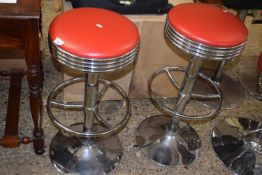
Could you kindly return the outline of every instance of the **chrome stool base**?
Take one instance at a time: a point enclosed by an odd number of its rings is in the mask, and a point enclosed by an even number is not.
[[[223,99],[221,109],[231,109],[235,107],[241,103],[244,99],[244,90],[241,84],[233,79],[229,76],[225,74],[222,74],[221,77],[221,82],[217,83],[223,95]],[[194,93],[205,94],[209,94],[214,93],[211,88],[207,86],[205,82],[202,80],[197,80],[196,83],[195,87],[193,91]],[[207,106],[212,107],[213,107],[217,106],[217,102],[211,99],[207,100],[201,99],[201,102]],[[213,76],[211,71],[201,71],[209,77]]]
[[[260,74],[256,67],[252,69],[249,69],[247,73],[247,71],[243,72],[240,72],[239,78],[241,83],[245,89],[246,89],[249,94],[258,100],[262,100],[262,89],[258,84]]]
[[[262,123],[260,122],[245,118],[228,118],[217,123],[213,130],[212,137],[212,144],[215,151],[217,155],[227,168],[229,168],[234,174],[239,175],[249,174],[258,175],[262,174]]]
[[[122,147],[119,139],[116,134],[106,137],[92,138],[94,139],[86,138],[81,138],[73,136],[68,137],[58,132],[52,140],[50,146],[50,150],[49,152],[51,161],[58,171],[65,173],[72,173],[90,175],[99,175],[108,173],[117,166],[122,156]],[[83,123],[79,123],[70,126],[70,130],[71,129],[81,132],[83,129]],[[95,131],[96,133],[108,129],[98,125],[94,125]]]
[[[171,166],[187,165],[190,164],[198,157],[201,144],[201,141],[198,135],[192,127],[181,121],[179,121],[178,128],[176,132],[170,130],[169,128],[172,123],[171,117],[163,115],[153,116],[146,119],[139,125],[136,131],[136,139],[138,146],[143,154],[144,154],[149,158],[162,165]]]

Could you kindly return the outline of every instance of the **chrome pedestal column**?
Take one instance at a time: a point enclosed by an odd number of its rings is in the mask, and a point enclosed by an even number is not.
[[[186,70],[176,67],[165,67],[155,72],[149,79],[148,86],[149,94],[155,104],[169,114],[170,116],[161,115],[159,116],[153,116],[146,119],[139,125],[136,131],[136,140],[139,148],[145,155],[159,164],[172,166],[185,165],[191,164],[198,156],[201,143],[201,141],[198,135],[193,128],[180,120],[180,118],[189,119],[200,119],[209,117],[214,115],[214,114],[220,107],[222,101],[220,92],[215,83],[203,75],[198,73],[200,67],[202,63],[203,59],[195,57],[192,57]],[[184,108],[191,97],[196,98],[202,96],[197,94],[191,94],[197,75],[205,79],[216,91],[218,95],[211,97],[219,99],[218,107],[212,112],[203,116],[191,116],[183,114]],[[167,75],[169,79],[176,88],[180,91],[173,109],[169,108],[163,101],[165,98],[156,97],[154,92],[152,90],[152,86],[153,82],[157,76],[163,73]],[[185,71],[186,75],[181,85],[181,87],[171,75],[172,71]]]
[[[99,175],[108,173],[118,165],[122,155],[122,147],[120,141],[115,133],[124,127],[126,124],[130,115],[130,110],[128,98],[124,91],[118,86],[112,82],[104,80],[98,78],[98,74],[88,73],[85,78],[76,78],[68,80],[56,87],[50,94],[47,101],[47,110],[51,120],[59,130],[59,131],[51,141],[50,150],[50,158],[53,164],[60,172],[67,173],[73,173],[89,175]],[[110,86],[112,88],[122,96],[125,102],[125,106],[127,109],[125,116],[116,126],[112,126],[98,114],[98,106],[97,102],[100,101],[103,96]],[[58,93],[66,87],[72,84],[85,80],[85,89],[84,102],[72,103],[64,103],[56,99]],[[64,126],[53,114],[52,110],[57,107],[67,109],[75,109],[82,110],[84,115],[84,119],[83,123],[74,124],[69,127]],[[98,90],[99,82],[105,85],[104,86],[99,93]]]
[[[212,136],[212,144],[215,151],[220,160],[224,163],[226,167],[230,169],[234,174],[239,175],[245,175],[247,174],[258,175],[262,174],[262,123],[260,122],[245,118],[228,118],[217,123],[213,129]]]

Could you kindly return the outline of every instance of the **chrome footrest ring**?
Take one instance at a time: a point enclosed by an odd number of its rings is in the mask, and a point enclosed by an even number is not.
[[[166,112],[170,115],[172,116],[176,116],[182,119],[190,120],[194,120],[205,119],[212,117],[221,107],[222,103],[222,94],[219,88],[215,82],[210,78],[201,73],[199,73],[196,75],[209,83],[214,90],[215,90],[216,94],[210,97],[209,97],[205,95],[197,94],[193,94],[192,93],[191,98],[217,98],[218,100],[218,104],[211,112],[204,115],[188,115],[179,113],[166,106],[164,103],[160,102],[154,94],[152,90],[152,83],[157,76],[163,73],[167,73],[169,79],[175,87],[175,88],[179,90],[180,86],[174,79],[173,77],[170,77],[171,75],[170,71],[179,71],[186,72],[185,68],[177,67],[163,67],[155,72],[151,75],[148,82],[148,86],[149,96],[150,96],[153,103]]]
[[[48,97],[46,106],[47,108],[48,115],[50,119],[57,129],[66,136],[73,136],[89,138],[94,137],[101,137],[109,135],[115,133],[123,128],[127,123],[130,117],[130,106],[128,97],[124,91],[120,86],[113,82],[107,80],[101,79],[99,79],[99,83],[105,84],[108,87],[110,87],[116,90],[122,97],[125,102],[126,110],[125,116],[123,118],[117,125],[113,126],[111,126],[104,120],[102,118],[97,112],[95,118],[98,122],[100,122],[101,123],[109,129],[104,131],[98,132],[81,132],[73,130],[68,127],[64,125],[53,115],[52,108],[54,106],[62,107],[70,109],[75,108],[79,109],[83,109],[84,102],[80,103],[72,104],[71,103],[67,104],[62,102],[57,102],[55,99],[59,93],[57,92],[61,92],[64,88],[69,86],[75,83],[77,83],[81,82],[85,80],[84,78],[73,78],[68,80],[67,80],[55,87],[50,93]],[[98,93],[98,97],[102,94]]]

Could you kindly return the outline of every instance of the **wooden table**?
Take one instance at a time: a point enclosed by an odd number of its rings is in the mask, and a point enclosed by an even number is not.
[[[5,134],[0,141],[0,144],[4,147],[15,147],[22,143],[28,143],[32,141],[36,154],[44,154],[44,133],[42,127],[42,82],[43,78],[39,39],[41,31],[41,21],[40,0],[17,0],[17,4],[10,4],[0,3],[0,50],[11,50],[15,52],[15,50],[22,50],[27,66],[27,71],[26,73],[29,86],[29,95],[32,119],[34,124],[33,135],[32,139],[25,137],[21,139],[18,136],[18,124],[17,107],[19,110],[19,98],[15,89],[15,85],[19,87],[19,83],[15,83],[15,79],[19,81],[19,76],[15,76],[17,72],[10,73],[14,78],[13,84],[11,79],[9,95],[6,123]]]

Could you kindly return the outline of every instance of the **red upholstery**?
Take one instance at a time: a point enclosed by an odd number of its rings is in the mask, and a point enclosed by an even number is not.
[[[248,31],[245,26],[239,19],[232,14],[224,11],[218,7],[212,5],[201,3],[184,3],[176,6],[171,9],[168,14],[168,20],[171,26],[178,32],[184,36],[192,40],[209,46],[224,47],[230,47],[238,45],[246,41],[248,35]]]
[[[105,59],[118,57],[123,55],[135,48],[139,41],[139,36],[138,31],[135,25],[129,20],[125,17],[121,15],[114,12],[102,9],[94,8],[80,8],[68,11],[56,17],[52,22],[49,29],[49,35],[51,40],[55,43],[62,49],[68,52],[77,56],[86,58]]]
[[[259,68],[259,72],[262,73],[262,51],[259,57],[259,61],[258,66]]]

